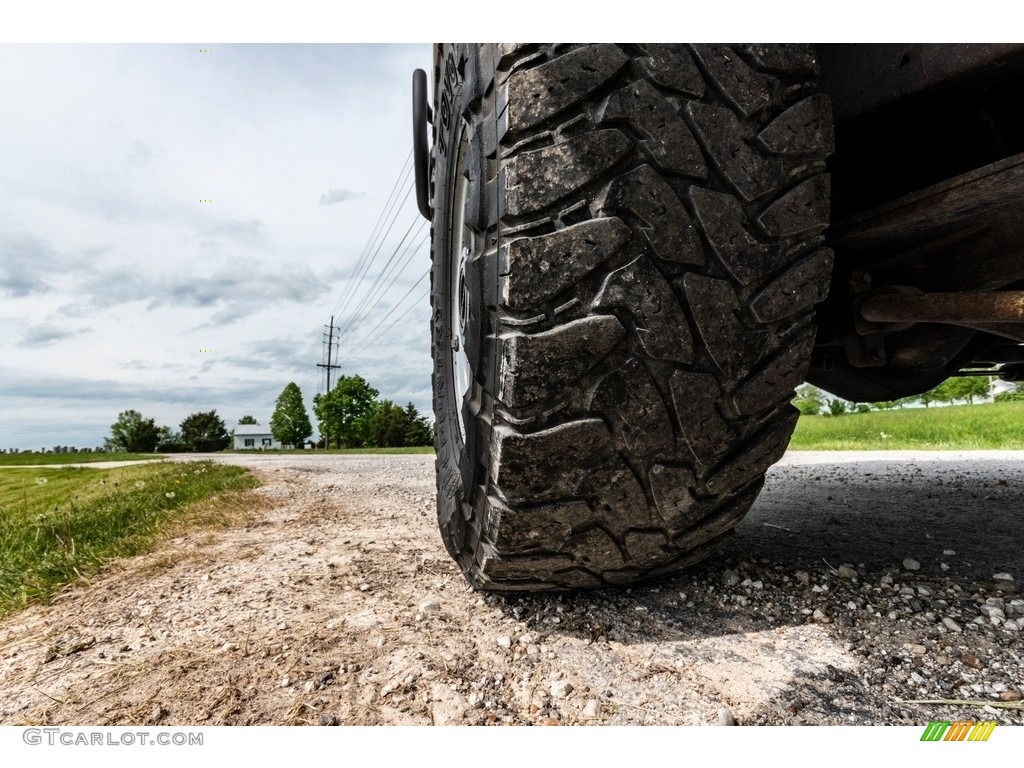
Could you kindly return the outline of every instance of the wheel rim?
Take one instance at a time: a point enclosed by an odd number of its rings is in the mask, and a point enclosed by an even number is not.
[[[454,385],[452,393],[461,438],[465,444],[467,433],[463,405],[469,393],[472,380],[472,370],[466,348],[466,326],[468,321],[469,301],[465,275],[467,262],[471,254],[473,234],[465,224],[465,210],[470,188],[469,180],[465,172],[465,160],[467,143],[464,125],[455,170],[454,208],[452,215],[449,261],[451,265],[448,294],[451,323],[451,354]]]

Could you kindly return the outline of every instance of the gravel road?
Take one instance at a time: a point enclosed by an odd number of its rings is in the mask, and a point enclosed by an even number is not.
[[[250,465],[264,484],[248,495],[237,524],[169,540],[155,553],[120,562],[92,582],[67,590],[50,606],[36,606],[0,622],[0,723],[9,724],[549,724],[920,724],[942,717],[1022,724],[1021,697],[1024,680],[1024,536],[1024,456],[1010,452],[958,453],[790,454],[771,471],[764,493],[720,557],[687,573],[639,587],[571,594],[506,597],[473,593],[444,551],[434,525],[432,456],[217,456],[215,460]],[[985,702],[959,706],[905,703],[919,698]]]

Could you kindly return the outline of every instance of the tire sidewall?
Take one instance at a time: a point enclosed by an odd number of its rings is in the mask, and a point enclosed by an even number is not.
[[[479,159],[480,145],[466,109],[475,85],[472,81],[475,68],[467,66],[468,58],[461,46],[443,46],[440,59],[440,74],[435,87],[433,164],[432,289],[432,339],[438,520],[444,543],[451,556],[461,562],[472,555],[472,546],[467,547],[467,521],[471,519],[474,488],[486,488],[486,479],[479,476],[488,467],[489,420],[481,420],[480,382],[489,366],[483,340],[483,305],[478,253],[466,267],[468,318],[464,331],[464,345],[472,373],[470,390],[466,398],[461,397],[456,384],[452,345],[457,318],[453,312],[452,286],[458,279],[458,260],[455,254],[459,216],[456,210],[459,178],[463,173],[470,179],[466,207],[476,209],[482,196]]]

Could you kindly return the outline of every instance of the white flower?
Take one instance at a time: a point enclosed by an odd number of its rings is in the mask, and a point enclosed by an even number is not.
[[[173,499],[176,494],[173,491],[165,493],[165,497],[169,499]]]
[[[140,489],[144,487],[145,486],[145,482],[141,480],[135,482],[135,487]]]
[[[38,477],[35,481],[37,484],[42,485],[46,484],[49,480],[45,477]]]

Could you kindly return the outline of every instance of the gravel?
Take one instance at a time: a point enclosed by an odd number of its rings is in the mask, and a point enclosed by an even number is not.
[[[806,538],[759,526],[765,502],[719,555],[687,572],[648,584],[578,593],[498,595],[471,592],[444,551],[435,529],[432,456],[251,458],[265,481],[249,518],[235,528],[184,536],[159,553],[126,561],[116,571],[72,591],[50,606],[38,606],[0,622],[0,724],[146,724],[158,716],[161,726],[196,724],[717,724],[922,724],[951,712],[907,700],[966,699],[1009,705],[1021,700],[1024,602],[1017,582],[1005,577],[1020,570],[1020,560],[996,554],[997,533],[925,525],[935,536],[886,555],[856,552],[861,528],[851,527],[850,547],[822,557],[777,548],[766,554],[759,533]],[[848,477],[826,462],[773,469],[772,480],[807,487],[817,476]],[[957,707],[955,716],[1024,725],[1016,708]],[[964,553],[992,551],[981,574],[967,567]],[[844,521],[813,521],[839,533],[821,540],[844,542]],[[62,653],[95,636],[95,644],[73,653]],[[940,551],[953,567],[943,571],[937,563]]]

